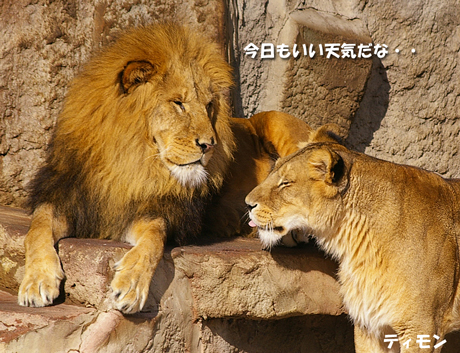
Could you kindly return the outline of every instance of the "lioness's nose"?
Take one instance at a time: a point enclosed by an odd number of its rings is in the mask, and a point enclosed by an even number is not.
[[[195,140],[197,146],[200,147],[201,150],[203,154],[204,154],[210,151],[215,145],[215,141],[213,137],[212,136],[209,142],[201,141],[198,139]]]
[[[247,203],[247,207],[249,211],[250,211],[256,207],[257,207],[257,204],[253,204]]]

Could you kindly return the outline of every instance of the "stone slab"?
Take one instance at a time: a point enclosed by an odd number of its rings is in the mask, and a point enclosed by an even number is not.
[[[59,304],[44,308],[36,308],[22,307],[17,304],[17,297],[6,292],[0,291],[0,352],[11,353],[33,352],[37,353],[60,352],[79,352],[83,353],[104,352],[144,352],[151,344],[154,328],[155,319],[153,315],[140,314],[130,317],[125,317],[117,310],[101,311],[91,308],[65,304]]]
[[[339,315],[345,312],[338,294],[339,286],[335,278],[337,264],[312,247],[300,248],[276,248],[269,252],[262,250],[258,239],[249,239],[239,238],[231,241],[227,241],[205,246],[191,246],[172,249],[171,254],[176,270],[184,273],[190,281],[191,291],[194,301],[195,316],[205,318],[244,317],[254,319],[273,319],[310,314],[318,314]]]
[[[73,306],[65,304],[61,304],[45,308],[32,308],[19,306],[17,303],[17,297],[6,292],[0,290],[0,342],[9,342],[21,336],[30,331],[35,331],[47,326],[54,325],[59,321],[75,322],[78,327],[80,322],[79,318],[88,314],[93,313],[95,309]]]
[[[344,312],[338,292],[339,287],[334,275],[338,265],[313,247],[299,248],[275,248],[272,252],[262,251],[258,239],[237,238],[230,241],[215,240],[199,246],[168,247],[153,278],[147,307],[154,311],[160,304],[164,292],[171,286],[174,279],[183,277],[190,288],[191,302],[194,319],[205,318],[244,317],[254,319],[269,319],[310,314],[340,315]],[[63,269],[66,275],[64,287],[66,301],[105,309],[110,293],[109,285],[114,274],[113,265],[132,247],[126,244],[107,240],[85,239],[62,239],[58,247]],[[0,225],[5,224],[0,232],[0,240],[4,243],[2,261],[2,274],[0,285],[5,288],[14,291],[18,289],[23,273],[24,259],[23,240],[29,219],[21,209],[2,207],[0,211]],[[19,233],[10,234],[7,229],[20,229]]]

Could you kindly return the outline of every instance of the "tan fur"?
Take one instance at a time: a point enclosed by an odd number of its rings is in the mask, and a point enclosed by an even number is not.
[[[115,265],[116,274],[111,284],[114,289],[115,295],[115,300],[119,300],[125,303],[130,303],[130,306],[122,308],[126,312],[138,312],[144,305],[148,295],[150,283],[154,272],[159,262],[163,256],[164,245],[166,236],[166,227],[164,219],[158,218],[153,220],[147,219],[142,219],[134,223],[128,233],[126,239],[129,242],[136,245],[118,262]]]
[[[232,130],[235,136],[236,148],[233,161],[230,165],[228,173],[219,196],[211,206],[208,216],[205,220],[205,231],[213,235],[228,236],[235,234],[246,235],[251,233],[251,229],[244,220],[248,217],[241,217],[248,212],[243,199],[253,188],[265,179],[273,168],[277,159],[288,155],[298,150],[300,146],[304,146],[312,142],[327,141],[336,142],[336,138],[329,135],[330,131],[338,131],[338,127],[332,123],[314,130],[304,122],[288,114],[275,111],[257,113],[249,119],[232,118]],[[282,240],[283,245],[292,246],[296,245],[298,241],[305,241],[302,234],[296,234],[289,233]],[[294,235],[299,237],[299,240],[291,239]],[[255,236],[254,231],[251,236]]]
[[[439,175],[416,168],[387,162],[354,152],[334,143],[316,143],[308,146],[293,155],[279,161],[270,176],[247,196],[246,201],[251,209],[250,217],[258,227],[262,242],[269,246],[275,245],[286,232],[300,228],[312,233],[324,249],[339,261],[340,269],[338,275],[344,302],[355,325],[355,344],[357,353],[389,352],[384,334],[397,333],[401,345],[393,346],[393,352],[434,352],[433,346],[449,332],[460,329],[460,275],[459,248],[460,226],[460,179],[444,179]],[[416,341],[418,335],[430,335],[431,349],[420,348]],[[408,348],[402,344],[412,339]]]
[[[175,24],[159,24],[129,31],[89,62],[70,87],[63,110],[58,119],[47,161],[32,182],[30,207],[34,210],[32,225],[26,237],[26,272],[18,293],[18,301],[21,305],[40,306],[50,305],[59,293],[59,284],[63,275],[54,246],[56,241],[66,236],[105,238],[129,242],[134,246],[116,266],[116,273],[111,285],[114,307],[126,313],[138,312],[145,303],[151,278],[163,253],[165,240],[168,236],[181,245],[201,234],[204,219],[206,223],[205,231],[218,235],[244,234],[245,230],[240,227],[246,193],[268,174],[276,156],[283,156],[289,147],[308,140],[311,128],[293,117],[273,112],[248,120],[231,119],[226,97],[232,83],[230,66],[222,59],[219,49],[201,34]],[[272,151],[264,151],[264,145],[273,137]],[[272,128],[263,128],[265,122]],[[295,134],[290,125],[296,125]]]
[[[24,301],[33,301],[39,303],[44,303],[40,306],[51,304],[53,300],[59,295],[59,287],[60,281],[64,278],[64,274],[61,268],[59,257],[54,249],[54,243],[59,237],[54,237],[53,228],[53,209],[51,205],[45,204],[39,207],[35,210],[29,231],[25,240],[25,251],[27,258],[25,269],[25,275],[22,284],[22,295]]]

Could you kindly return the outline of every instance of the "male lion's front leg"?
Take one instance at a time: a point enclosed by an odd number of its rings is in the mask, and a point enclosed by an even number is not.
[[[49,204],[43,204],[37,208],[34,212],[30,228],[27,234],[24,242],[25,246],[25,274],[18,293],[18,304],[25,306],[41,307],[52,304],[53,300],[59,295],[59,287],[61,281],[64,277],[59,258],[54,247],[55,242],[63,235],[63,231],[53,235],[53,228],[60,229],[53,222],[59,223],[54,219],[53,210],[53,206]]]
[[[113,291],[114,307],[119,310],[125,313],[134,313],[140,311],[143,307],[146,301],[148,295],[150,283],[154,272],[163,255],[166,236],[166,228],[164,219],[159,218],[154,220],[142,219],[134,222],[129,232],[126,237],[126,241],[135,245],[131,250],[127,252],[121,260],[115,264],[115,268],[116,272],[111,285]]]

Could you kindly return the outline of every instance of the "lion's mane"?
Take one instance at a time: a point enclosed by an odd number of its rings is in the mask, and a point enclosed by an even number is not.
[[[234,149],[234,141],[230,126],[229,109],[226,99],[227,92],[232,83],[230,66],[223,60],[219,47],[180,25],[157,24],[151,26],[134,29],[119,38],[113,45],[94,57],[74,80],[69,89],[62,112],[58,119],[46,162],[31,183],[31,194],[29,206],[33,209],[44,202],[54,205],[55,217],[66,217],[69,236],[120,239],[134,220],[144,217],[154,218],[161,217],[166,218],[169,234],[174,233],[176,242],[182,243],[188,236],[200,233],[203,212],[210,197],[220,189]],[[206,167],[206,182],[198,184],[185,185],[172,175],[159,156],[157,142],[151,132],[151,125],[160,124],[162,129],[174,131],[174,120],[159,118],[161,102],[172,86],[180,87],[182,80],[190,80],[190,76],[195,82],[196,90],[211,95],[210,112],[213,129],[217,138],[212,157]],[[164,83],[172,75],[178,79],[165,89]],[[191,74],[182,76],[183,71]]]

